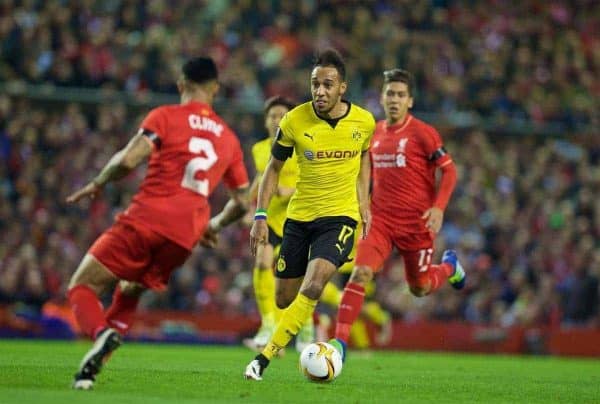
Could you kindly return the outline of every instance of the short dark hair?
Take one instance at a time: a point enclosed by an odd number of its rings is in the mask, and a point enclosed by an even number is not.
[[[384,84],[387,84],[391,82],[401,82],[406,84],[408,89],[408,93],[412,95],[413,90],[414,86],[414,80],[413,76],[409,71],[402,69],[398,68],[394,68],[394,69],[383,71],[384,79]]]
[[[269,110],[275,106],[281,106],[285,107],[289,110],[291,110],[295,105],[288,99],[282,96],[278,95],[271,97],[265,101],[264,106],[264,114],[266,115],[269,111]]]
[[[202,84],[208,81],[218,79],[218,73],[216,65],[212,59],[208,57],[195,57],[185,62],[185,63],[182,67],[182,72],[186,80],[188,80],[198,84]]]
[[[327,48],[317,52],[315,56],[314,63],[313,67],[321,66],[322,67],[334,67],[338,72],[342,81],[344,81],[346,72],[345,65],[343,59],[338,51],[332,48]]]

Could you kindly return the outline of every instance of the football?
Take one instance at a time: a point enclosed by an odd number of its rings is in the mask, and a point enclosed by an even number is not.
[[[328,382],[333,380],[341,373],[342,367],[342,358],[339,352],[333,346],[328,343],[322,342],[316,342],[310,344],[301,352],[299,364],[300,370],[309,380],[317,382]]]

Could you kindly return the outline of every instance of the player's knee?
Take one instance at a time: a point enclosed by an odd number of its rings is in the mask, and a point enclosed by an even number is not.
[[[282,298],[277,298],[276,301],[276,306],[280,309],[285,309],[290,305],[293,300],[294,299]]]
[[[77,286],[82,285],[86,286],[93,290],[96,294],[100,294],[112,288],[119,279],[113,274],[102,264],[90,254],[86,254],[82,260],[79,266],[71,278],[68,286],[69,290]]]
[[[271,270],[273,267],[273,247],[269,244],[260,245],[257,251],[255,263],[255,267],[260,270]]]
[[[256,263],[256,269],[260,271],[272,270],[272,264],[271,262],[267,262],[262,260],[258,260]]]
[[[86,272],[78,270],[73,274],[72,275],[69,281],[68,287],[68,291],[69,291],[78,286],[83,285],[91,288],[94,289],[94,282],[91,282],[89,277],[88,277]]]
[[[410,285],[409,289],[410,289],[411,294],[412,294],[417,297],[421,297],[425,296],[430,293],[429,292],[429,286],[419,285]]]
[[[70,279],[68,284],[67,289],[69,291],[74,288],[74,287],[78,285],[77,280],[75,276],[76,275],[72,275]]]
[[[119,283],[119,287],[122,293],[127,296],[132,297],[138,297],[147,289],[143,286],[135,282],[125,281],[120,281]]]
[[[261,270],[271,270],[273,267],[273,258],[272,249],[265,246],[259,250],[256,256],[255,267]]]
[[[324,288],[324,284],[316,279],[314,279],[304,283],[300,291],[303,294],[307,297],[314,300],[319,300]]]
[[[99,296],[103,291],[103,287],[93,282],[86,281],[80,277],[73,275],[69,282],[67,292],[69,292],[73,289],[79,286],[84,286],[90,289]]]
[[[369,267],[365,266],[359,266],[354,268],[353,272],[350,279],[350,282],[360,284],[364,286],[373,278],[373,271]]]

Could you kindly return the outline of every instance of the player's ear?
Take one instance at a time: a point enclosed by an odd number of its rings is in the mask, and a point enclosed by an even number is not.
[[[344,95],[347,89],[347,83],[344,81],[343,81],[340,86],[340,95]]]
[[[181,95],[184,91],[185,87],[185,81],[183,78],[179,78],[176,83],[178,91]]]
[[[410,96],[408,100],[408,107],[409,109],[413,107],[413,104],[414,100],[412,96]]]
[[[220,86],[219,82],[216,80],[214,80],[211,84],[211,91],[213,98],[216,97],[217,93],[219,92]]]

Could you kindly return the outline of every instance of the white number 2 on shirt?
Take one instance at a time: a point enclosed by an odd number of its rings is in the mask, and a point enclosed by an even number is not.
[[[181,186],[206,197],[208,197],[209,191],[209,179],[204,179],[200,180],[195,178],[196,174],[200,171],[208,171],[216,162],[218,158],[213,145],[211,141],[207,139],[198,137],[191,137],[189,143],[189,151],[195,154],[203,153],[206,156],[196,157],[191,159],[186,166],[184,175],[181,184]]]

